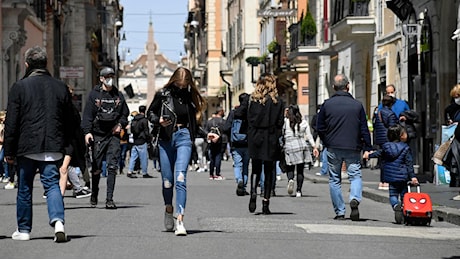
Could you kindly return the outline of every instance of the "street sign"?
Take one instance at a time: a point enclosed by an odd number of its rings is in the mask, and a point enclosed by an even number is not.
[[[297,9],[266,9],[262,10],[258,10],[257,12],[257,16],[260,17],[280,17],[295,16],[297,11],[295,10]]]
[[[61,79],[66,78],[83,78],[84,76],[84,68],[83,66],[75,67],[67,67],[61,66],[60,69],[60,77]]]

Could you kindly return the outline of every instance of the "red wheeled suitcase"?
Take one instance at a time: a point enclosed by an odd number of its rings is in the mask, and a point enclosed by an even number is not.
[[[404,196],[403,203],[403,207],[404,223],[407,225],[411,224],[414,225],[430,225],[432,217],[432,204],[430,196],[426,193],[422,193],[420,190],[420,184],[415,185],[417,189],[417,192],[411,192],[411,188],[412,186],[410,182],[408,182],[408,192]]]

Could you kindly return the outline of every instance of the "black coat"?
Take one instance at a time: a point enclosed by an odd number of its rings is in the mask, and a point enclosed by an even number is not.
[[[256,159],[266,161],[277,161],[280,157],[281,149],[278,141],[281,136],[284,119],[283,111],[284,107],[283,102],[278,97],[278,101],[276,104],[272,101],[270,96],[267,95],[267,102],[263,105],[257,102],[251,101],[250,102],[248,110],[248,140],[249,154],[251,159]]]
[[[5,138],[4,142],[5,156],[21,156],[32,154],[47,152],[55,152],[64,153],[64,149],[68,146],[76,127],[78,127],[73,119],[73,111],[71,95],[65,83],[52,77],[46,70],[36,70],[12,85],[8,99],[7,112],[5,123]]]

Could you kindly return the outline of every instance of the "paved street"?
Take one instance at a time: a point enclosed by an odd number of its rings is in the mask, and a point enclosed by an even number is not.
[[[37,175],[34,187],[34,224],[30,241],[13,241],[10,236],[16,227],[15,212],[16,190],[0,190],[1,219],[0,232],[2,258],[451,258],[460,257],[460,227],[446,221],[439,222],[433,219],[430,227],[416,227],[393,224],[394,217],[389,204],[365,197],[359,208],[361,221],[353,222],[349,219],[349,208],[347,204],[346,221],[335,221],[327,185],[322,178],[314,175],[317,169],[305,170],[307,178],[304,183],[303,198],[288,197],[286,190],[286,175],[277,184],[277,196],[272,198],[270,207],[272,215],[261,215],[261,197],[258,198],[256,213],[251,215],[248,210],[249,196],[239,197],[235,195],[236,184],[233,177],[232,166],[231,160],[223,163],[223,174],[227,180],[214,181],[208,180],[208,173],[189,172],[187,208],[184,222],[188,232],[187,237],[177,237],[172,233],[164,232],[163,221],[164,208],[162,200],[159,173],[151,171],[156,178],[150,179],[130,179],[123,175],[118,175],[114,199],[118,207],[115,211],[106,210],[103,202],[105,198],[105,182],[101,182],[98,208],[89,208],[89,198],[77,199],[71,197],[68,190],[65,198],[66,214],[66,231],[71,241],[63,244],[53,244],[53,229],[49,227],[45,201],[42,197],[43,189]],[[349,185],[344,183],[343,188],[346,197]],[[367,175],[377,174],[377,171],[365,170]],[[371,187],[375,184],[371,181],[365,181],[365,185]]]

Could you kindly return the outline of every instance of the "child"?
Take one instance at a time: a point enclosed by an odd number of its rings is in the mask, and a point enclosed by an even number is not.
[[[390,203],[395,213],[395,220],[397,224],[401,224],[403,221],[403,216],[401,204],[403,200],[404,195],[407,191],[407,183],[409,180],[413,184],[418,184],[418,180],[415,176],[413,165],[413,160],[410,147],[406,144],[407,138],[407,132],[399,123],[398,125],[390,126],[387,134],[389,142],[384,143],[379,150],[369,154],[369,156],[364,155],[363,159],[375,158],[380,157],[382,164],[384,181],[389,183],[389,197]],[[397,199],[399,195],[400,200]]]

